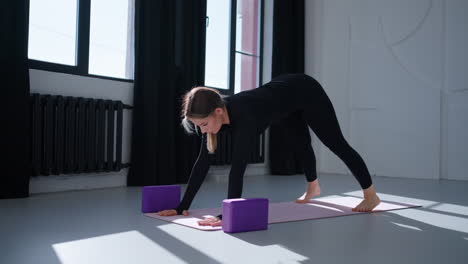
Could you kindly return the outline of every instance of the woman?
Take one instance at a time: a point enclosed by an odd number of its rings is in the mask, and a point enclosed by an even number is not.
[[[157,212],[162,216],[169,216],[179,214],[188,215],[187,211],[195,195],[199,189],[208,171],[211,159],[216,148],[216,134],[221,131],[231,130],[233,142],[233,149],[231,167],[229,175],[228,199],[241,198],[242,192],[243,176],[246,168],[248,155],[252,144],[253,135],[262,133],[272,122],[280,119],[285,122],[291,135],[295,151],[301,162],[308,184],[305,193],[295,201],[301,203],[308,202],[311,198],[320,194],[320,189],[316,172],[316,163],[309,132],[309,126],[321,141],[325,145],[345,163],[359,183],[364,192],[364,200],[352,210],[366,212],[375,208],[380,202],[373,185],[372,180],[366,165],[360,156],[347,142],[342,134],[333,106],[321,85],[313,78],[304,74],[287,74],[275,78],[270,82],[252,90],[246,91],[224,98],[214,89],[199,87],[194,88],[184,95],[182,109],[182,124],[188,132],[193,133],[198,127],[202,133],[202,146],[197,160],[192,170],[183,199],[177,208]],[[206,225],[217,226],[221,225],[221,215],[199,221],[199,225]]]

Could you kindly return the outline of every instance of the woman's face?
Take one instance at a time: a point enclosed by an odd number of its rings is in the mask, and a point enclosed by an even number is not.
[[[214,112],[207,117],[202,119],[196,118],[190,118],[188,119],[196,125],[199,126],[202,133],[206,133],[217,134],[220,129],[222,125],[222,118],[223,110],[220,108],[216,108]]]

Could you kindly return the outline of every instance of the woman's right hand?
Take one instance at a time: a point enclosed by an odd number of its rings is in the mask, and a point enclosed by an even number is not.
[[[177,215],[177,211],[175,209],[171,209],[169,210],[165,210],[157,212],[158,215],[163,216],[170,216]],[[181,213],[185,216],[187,216],[189,211],[185,210]]]

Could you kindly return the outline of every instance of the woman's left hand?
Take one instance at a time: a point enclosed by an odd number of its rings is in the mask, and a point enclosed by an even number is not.
[[[207,226],[209,225],[214,227],[217,226],[221,226],[222,224],[222,220],[221,220],[216,217],[209,217],[202,220],[198,221],[198,224],[201,226]]]

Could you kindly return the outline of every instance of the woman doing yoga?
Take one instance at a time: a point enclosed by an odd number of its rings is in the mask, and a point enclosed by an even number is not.
[[[189,133],[196,131],[198,126],[202,133],[201,139],[202,143],[198,157],[192,169],[184,196],[178,207],[173,209],[157,212],[162,216],[169,216],[179,214],[188,215],[188,210],[208,171],[217,145],[216,138],[216,133],[231,130],[233,145],[231,164],[228,186],[228,199],[241,198],[243,182],[243,177],[252,143],[253,135],[262,133],[272,122],[279,120],[285,122],[289,134],[294,135],[292,139],[294,150],[299,158],[307,181],[307,185],[305,193],[294,201],[298,203],[307,203],[312,197],[320,195],[320,188],[317,177],[315,156],[312,148],[309,127],[313,130],[322,143],[341,159],[350,170],[363,190],[364,200],[352,210],[363,212],[372,211],[380,202],[373,185],[367,166],[361,157],[347,142],[342,133],[332,104],[321,85],[313,78],[304,74],[287,74],[275,78],[269,82],[255,89],[241,92],[224,98],[214,89],[203,87],[197,87],[192,89],[184,95],[182,107],[182,124]],[[222,217],[220,216],[207,218],[198,222],[201,225],[221,226]]]

